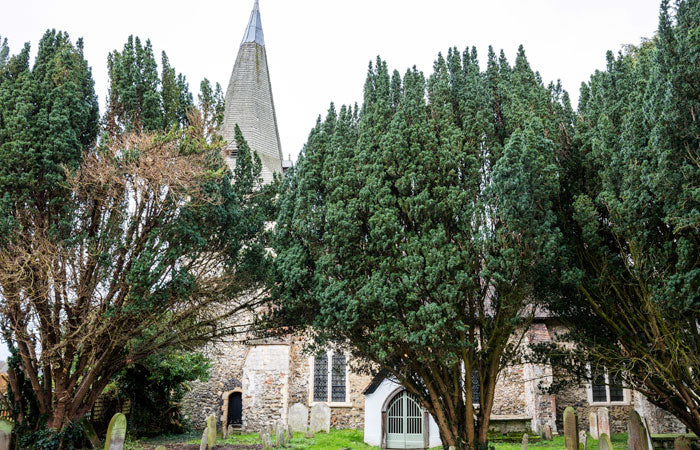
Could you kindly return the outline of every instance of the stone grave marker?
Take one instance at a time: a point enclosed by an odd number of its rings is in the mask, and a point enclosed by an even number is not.
[[[587,434],[585,430],[581,430],[580,432],[579,430],[579,446],[585,450],[587,449]]]
[[[209,415],[206,420],[208,433],[207,444],[211,450],[216,444],[217,432],[216,417],[213,415]]]
[[[552,434],[552,429],[550,425],[545,425],[543,431],[543,436],[542,436],[544,440],[550,441],[553,439]]]
[[[92,424],[86,417],[82,417],[78,422],[78,425],[80,425],[89,441],[92,448],[96,449],[100,447],[100,440]],[[3,448],[0,444],[0,450],[3,450]]]
[[[282,422],[277,422],[275,427],[276,437],[275,444],[278,448],[284,445],[284,427]]]
[[[578,427],[576,413],[573,407],[569,407],[565,408],[563,416],[564,427],[565,445],[566,450],[579,450],[578,433]]]
[[[310,430],[315,433],[321,431],[330,432],[330,408],[327,404],[323,403],[318,403],[313,405],[311,409],[310,426]]]
[[[271,450],[273,449],[272,444],[270,433],[266,429],[262,434],[262,440],[263,450]]]
[[[598,418],[598,431],[599,435],[605,434],[610,436],[609,410],[605,407],[600,407],[597,412]]]
[[[304,437],[308,439],[310,439],[314,438],[314,432],[310,430],[312,429],[307,429],[305,432]]]
[[[4,420],[0,420],[0,450],[9,450],[10,443],[11,433],[13,426],[11,422]]]
[[[294,432],[290,423],[287,425],[286,434],[286,441],[287,443],[292,440],[294,436]]]
[[[598,417],[597,413],[593,411],[591,411],[588,416],[589,428],[589,434],[590,434],[592,438],[597,440],[599,438]]]
[[[104,450],[123,450],[123,448],[126,432],[126,428],[127,424],[125,415],[121,413],[117,413],[112,418],[108,426]]]
[[[674,441],[674,450],[690,450],[692,449],[690,440],[686,437],[682,436],[677,438]]]
[[[598,442],[598,450],[613,450],[613,448],[612,443],[608,434],[606,433],[601,433]]]
[[[637,411],[633,410],[632,411],[629,416],[627,425],[628,437],[628,450],[649,450],[650,446],[648,441],[646,428],[640,416]]]
[[[305,432],[308,427],[308,408],[304,405],[300,403],[295,403],[290,407],[288,415],[288,423],[291,428],[293,432]]]
[[[644,427],[649,445],[649,450],[653,450],[653,444],[650,433],[650,429],[646,419],[646,417],[641,417]]]
[[[521,445],[521,450],[527,450],[529,441],[529,437],[527,433],[524,433],[522,438]]]
[[[161,445],[157,447],[156,446],[155,450],[166,450],[166,447],[162,445]]]
[[[202,437],[200,441],[200,446],[199,450],[207,450],[207,441],[209,432],[208,427],[205,427],[205,428],[203,432]]]

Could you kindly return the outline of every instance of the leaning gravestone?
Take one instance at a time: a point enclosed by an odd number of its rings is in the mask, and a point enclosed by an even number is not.
[[[587,434],[585,430],[581,430],[580,432],[579,430],[579,446],[585,450],[587,450]]]
[[[287,425],[286,434],[286,441],[287,443],[293,439],[294,433],[291,425],[289,424]]]
[[[613,448],[612,443],[608,434],[606,433],[601,433],[598,442],[598,450],[613,450]]]
[[[314,438],[314,432],[309,429],[307,429],[304,435],[304,436],[306,439],[310,439]]]
[[[272,444],[271,437],[268,430],[266,430],[262,432],[262,440],[263,450],[271,450],[273,449]]]
[[[10,421],[0,420],[0,450],[9,450],[10,446],[11,430],[12,432],[13,425]]]
[[[123,450],[123,448],[126,432],[126,428],[127,424],[125,415],[121,413],[117,413],[112,418],[108,426],[104,450]]]
[[[328,405],[324,403],[318,403],[313,405],[311,409],[310,428],[311,432],[315,433],[321,431],[330,432],[330,409]]]
[[[305,432],[308,427],[308,408],[304,405],[300,403],[295,403],[290,407],[288,415],[288,423],[291,428],[293,432]]]
[[[207,446],[207,441],[209,433],[209,429],[206,426],[203,432],[202,437],[200,441],[200,446],[199,450],[207,450],[208,444]]]
[[[211,450],[216,444],[217,434],[216,417],[213,415],[209,415],[206,420],[208,433],[207,444]]]
[[[608,408],[604,407],[600,407],[597,412],[598,418],[598,431],[599,435],[606,434],[609,438],[610,434],[609,412]]]
[[[677,438],[674,441],[674,450],[691,450],[692,448],[690,440],[686,437],[682,436]]]
[[[529,441],[529,437],[527,433],[524,433],[522,439],[521,446],[521,450],[527,450]]]
[[[579,449],[577,420],[576,413],[573,407],[567,407],[564,411],[564,420],[563,418],[564,426],[565,446],[566,450],[577,450]]]
[[[649,450],[650,447],[645,426],[640,416],[637,411],[633,410],[629,416],[627,427],[628,435],[628,450]]]
[[[598,439],[599,439],[598,416],[595,411],[591,411],[588,416],[589,426],[589,432],[592,438],[597,440]]]

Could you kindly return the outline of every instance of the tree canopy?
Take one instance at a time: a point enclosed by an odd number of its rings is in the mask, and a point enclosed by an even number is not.
[[[486,71],[480,71],[475,48],[461,53],[451,48],[445,58],[439,54],[429,79],[413,67],[402,78],[397,71],[391,75],[381,58],[368,71],[362,108],[342,106],[339,112],[332,106],[324,120],[319,119],[308,140],[294,172],[285,179],[280,196],[275,245],[275,314],[280,324],[304,329],[309,325],[319,345],[330,343],[347,346],[356,356],[388,371],[421,401],[439,424],[443,443],[464,450],[485,446],[497,375],[503,368],[519,359],[518,344],[535,311],[537,285],[557,256],[561,238],[554,209],[559,191],[556,157],[568,146],[572,115],[566,96],[558,86],[545,87],[529,65],[522,47],[513,66],[490,50]],[[479,399],[472,399],[472,380],[479,384]]]

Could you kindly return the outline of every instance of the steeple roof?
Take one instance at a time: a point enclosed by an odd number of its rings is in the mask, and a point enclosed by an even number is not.
[[[264,36],[262,28],[259,6],[258,0],[255,0],[254,7],[251,13],[249,23],[244,34],[241,44],[249,42],[255,42],[264,47]]]

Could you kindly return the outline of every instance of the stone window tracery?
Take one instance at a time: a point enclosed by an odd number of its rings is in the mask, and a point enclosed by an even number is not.
[[[347,357],[343,352],[330,351],[319,353],[312,358],[311,395],[312,402],[322,402],[334,405],[347,406],[349,401],[347,392],[348,370]]]
[[[609,373],[606,369],[598,369],[594,374],[588,390],[589,403],[594,404],[629,403],[628,396],[625,389],[621,385],[619,378],[614,374]]]

